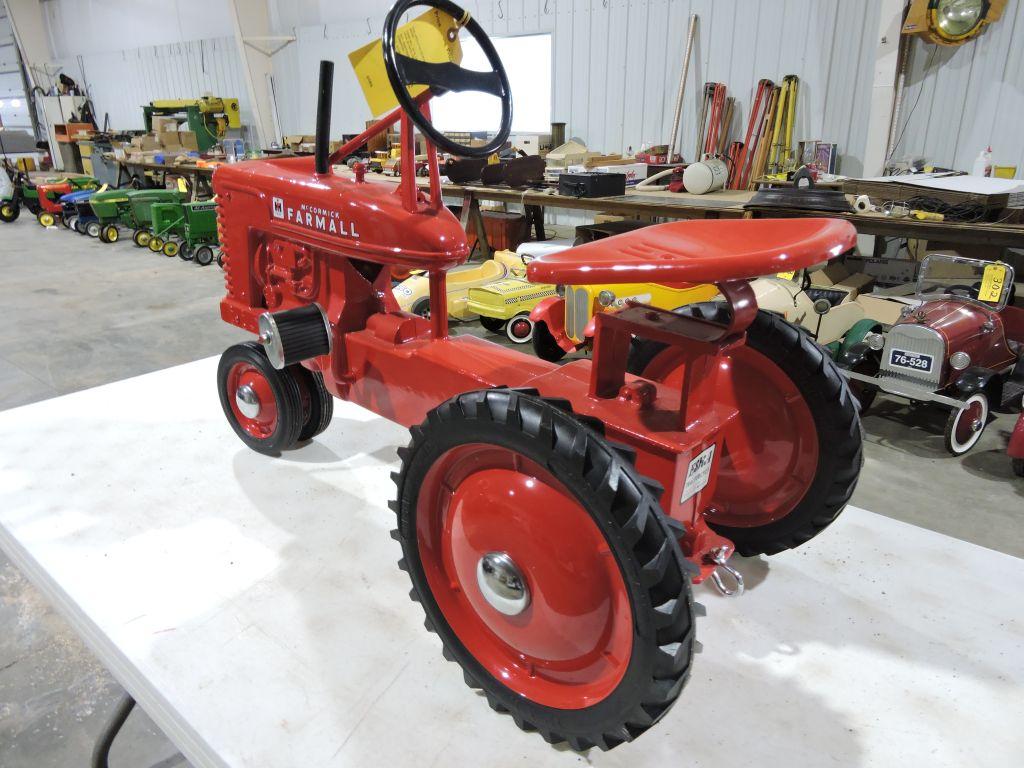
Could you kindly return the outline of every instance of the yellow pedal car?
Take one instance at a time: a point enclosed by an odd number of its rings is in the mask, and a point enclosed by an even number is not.
[[[494,258],[483,262],[464,264],[447,271],[447,303],[450,318],[458,320],[474,320],[477,314],[469,308],[468,295],[470,290],[502,280],[515,274],[525,275],[525,266],[521,257],[512,251],[499,251],[494,254]],[[393,293],[401,309],[424,317],[429,315],[430,309],[428,277],[424,274],[415,274],[394,287]]]
[[[531,311],[529,317],[533,324],[532,339],[535,352],[542,359],[556,362],[568,353],[589,346],[594,329],[593,318],[597,313],[619,311],[630,301],[665,309],[675,309],[688,304],[710,300],[719,293],[715,285],[687,284],[674,286],[646,283],[629,284],[570,286],[565,288],[564,295],[542,299]]]

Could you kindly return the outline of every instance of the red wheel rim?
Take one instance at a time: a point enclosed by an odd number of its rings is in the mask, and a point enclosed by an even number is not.
[[[797,387],[782,369],[764,355],[746,345],[733,349],[720,371],[719,396],[735,404],[739,413],[726,427],[716,486],[710,505],[714,511],[707,514],[709,523],[731,527],[759,527],[784,518],[803,498],[815,477],[819,458],[817,432],[811,411]],[[668,348],[654,358],[642,375],[680,389],[684,372],[679,350]]]
[[[621,681],[631,658],[633,619],[628,594],[617,562],[600,530],[576,499],[548,471],[519,453],[492,445],[470,444],[450,450],[434,463],[421,485],[417,514],[417,539],[421,563],[435,601],[461,643],[489,674],[520,695],[541,705],[564,709],[582,709],[605,699]],[[518,568],[529,590],[530,603],[519,615],[507,616],[490,605],[477,583],[477,566],[483,556],[495,552],[505,552]]]
[[[278,411],[276,401],[269,382],[262,372],[250,363],[240,362],[234,364],[228,374],[226,382],[226,393],[235,419],[246,433],[258,439],[266,439],[272,436],[278,425]],[[254,416],[247,416],[240,409],[236,394],[243,385],[251,388],[259,402],[259,412]]]
[[[529,321],[523,318],[512,321],[510,330],[512,335],[516,338],[521,339],[527,337],[529,334],[531,329],[531,325]]]
[[[983,409],[980,401],[976,400],[966,406],[957,418],[954,431],[956,440],[961,446],[968,443],[978,430],[973,425],[983,417]]]

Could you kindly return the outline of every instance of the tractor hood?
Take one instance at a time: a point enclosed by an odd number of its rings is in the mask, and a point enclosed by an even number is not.
[[[335,173],[322,175],[315,174],[312,157],[252,161],[221,166],[215,171],[213,183],[221,205],[235,219],[242,218],[251,226],[267,230],[275,230],[315,247],[378,263],[445,269],[464,262],[469,254],[465,233],[454,215],[446,209],[433,210],[422,192],[417,192],[417,210],[413,214],[403,207],[399,189],[394,183],[368,178],[360,179]],[[240,196],[247,199],[241,211],[234,208]]]

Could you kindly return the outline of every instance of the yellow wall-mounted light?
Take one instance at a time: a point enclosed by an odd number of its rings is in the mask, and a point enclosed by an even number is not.
[[[1007,0],[912,0],[902,31],[903,34],[917,35],[930,42],[950,46],[958,46],[981,34],[987,26],[1000,18],[1005,8]]]

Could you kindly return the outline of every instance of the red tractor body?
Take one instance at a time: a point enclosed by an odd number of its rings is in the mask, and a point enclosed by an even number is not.
[[[255,450],[274,455],[325,430],[338,396],[411,428],[409,445],[399,449],[395,531],[415,599],[470,686],[482,689],[493,709],[511,712],[517,725],[579,750],[613,747],[636,737],[667,713],[685,684],[695,648],[691,582],[709,578],[725,593],[742,592],[742,574],[726,563],[731,554],[771,554],[809,541],[839,514],[854,489],[861,463],[860,427],[852,396],[834,364],[804,332],[759,309],[747,278],[819,264],[854,248],[855,231],[849,223],[825,219],[682,222],[651,227],[534,260],[528,267],[529,280],[565,284],[656,282],[716,283],[725,300],[684,315],[634,303],[595,320],[592,359],[555,365],[478,338],[449,335],[445,272],[468,259],[465,231],[442,203],[436,145],[470,156],[490,154],[503,144],[511,128],[510,87],[495,50],[475,19],[448,0],[398,0],[386,19],[382,44],[385,68],[401,107],[328,157],[332,64],[322,62],[316,158],[263,160],[220,166],[214,175],[227,293],[220,306],[224,320],[259,334],[259,340],[230,347],[221,358],[217,381],[224,414],[240,439]],[[502,128],[485,147],[459,146],[430,124],[429,89],[414,98],[405,88],[414,83],[490,93],[502,99]],[[492,73],[410,59],[397,49],[402,15],[417,3],[434,8],[423,16],[454,40],[466,28],[487,55]],[[401,119],[401,181],[370,180],[358,163],[349,178],[331,167]],[[412,268],[428,272],[431,310],[428,318],[401,311],[392,293],[392,272]],[[652,376],[626,373],[639,339],[672,353],[671,372],[659,378],[660,355],[647,362]],[[413,122],[426,137],[428,189],[416,188]]]

